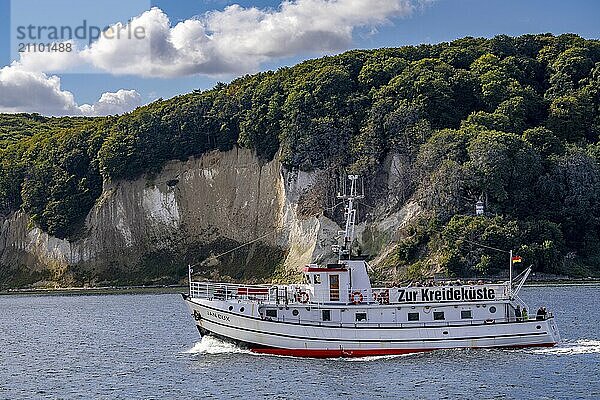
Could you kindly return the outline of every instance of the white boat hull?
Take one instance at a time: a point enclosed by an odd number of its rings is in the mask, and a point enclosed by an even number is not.
[[[228,310],[230,303],[224,301],[192,298],[185,298],[201,334],[211,334],[243,345],[255,352],[281,355],[315,357],[358,357],[363,356],[401,354],[453,348],[486,348],[511,347],[554,346],[560,339],[554,318],[521,322],[485,323],[465,325],[448,323],[429,326],[425,324],[413,327],[399,325],[373,326],[341,326],[337,324],[303,324],[291,321],[287,322],[265,320],[257,316],[257,310],[249,309],[246,315]],[[248,303],[247,307],[258,307],[258,304]]]

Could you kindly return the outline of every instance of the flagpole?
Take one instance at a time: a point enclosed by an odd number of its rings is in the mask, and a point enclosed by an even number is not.
[[[192,282],[192,265],[190,264],[188,264],[188,280],[189,292],[191,296]]]
[[[512,285],[513,265],[513,250],[511,249],[509,253],[510,258],[509,269],[509,296],[512,300]]]

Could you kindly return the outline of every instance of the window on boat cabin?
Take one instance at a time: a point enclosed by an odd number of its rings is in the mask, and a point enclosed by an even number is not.
[[[360,322],[361,321],[366,321],[367,319],[367,314],[365,313],[356,313],[355,316],[355,320]]]
[[[311,284],[310,276],[309,275],[305,275],[304,278],[305,283],[307,284]]]
[[[325,321],[331,321],[331,311],[329,310],[322,310],[322,320]]]
[[[266,316],[272,318],[277,318],[277,309],[267,309],[266,312]]]
[[[461,310],[461,319],[472,319],[472,310]]]
[[[408,321],[419,321],[419,319],[420,317],[418,312],[409,312],[408,315]]]
[[[339,301],[340,299],[339,282],[339,275],[335,274],[329,276],[330,300],[331,301]]]
[[[434,312],[433,314],[434,320],[445,320],[445,317],[444,312]]]
[[[314,284],[320,284],[321,282],[321,275],[319,274],[315,274],[314,277]]]

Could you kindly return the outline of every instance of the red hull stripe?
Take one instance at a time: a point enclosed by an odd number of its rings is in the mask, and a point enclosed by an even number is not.
[[[299,357],[320,358],[360,357],[373,356],[400,355],[405,354],[425,352],[439,350],[434,348],[426,349],[367,349],[347,350],[299,349],[262,348],[255,348],[250,350],[255,353],[285,356]],[[514,348],[537,347],[553,347],[557,343],[545,343],[543,344],[535,344],[511,346],[497,346],[500,348]]]

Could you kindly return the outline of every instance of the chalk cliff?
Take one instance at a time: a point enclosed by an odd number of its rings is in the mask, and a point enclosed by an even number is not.
[[[88,215],[77,237],[63,240],[49,235],[31,224],[26,214],[18,211],[2,221],[0,232],[0,260],[3,283],[12,286],[38,282],[41,286],[53,282],[63,285],[113,283],[172,282],[187,277],[187,265],[202,263],[194,269],[201,274],[238,279],[268,279],[274,275],[292,273],[313,259],[324,261],[333,256],[330,249],[335,242],[339,226],[323,212],[327,206],[319,195],[332,190],[324,172],[305,173],[288,171],[276,160],[264,164],[248,149],[235,149],[227,152],[212,152],[186,162],[174,161],[167,164],[159,174],[130,181],[105,182],[102,195]],[[413,205],[394,213],[388,212],[384,218],[368,221],[369,227],[370,244],[380,241],[375,250],[385,250],[397,229],[417,212]],[[216,259],[209,257],[226,252],[255,239],[259,240]],[[358,229],[359,239],[367,226],[364,222]]]

